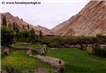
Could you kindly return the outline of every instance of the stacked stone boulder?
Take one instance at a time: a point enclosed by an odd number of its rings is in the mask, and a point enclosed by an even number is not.
[[[47,46],[45,44],[44,47],[36,51],[39,52],[37,53],[44,54],[47,50]]]

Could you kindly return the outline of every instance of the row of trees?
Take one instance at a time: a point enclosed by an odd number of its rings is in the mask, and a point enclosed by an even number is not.
[[[42,38],[42,32],[41,30],[39,35],[35,34],[35,32],[33,28],[30,30],[29,29],[29,23],[27,26],[28,30],[25,29],[24,24],[22,28],[24,29],[22,30],[21,32],[17,23],[13,22],[13,25],[9,24],[7,28],[6,16],[5,18],[5,15],[2,19],[1,33],[1,45],[8,45],[14,43],[15,41],[19,41],[32,42],[33,43],[37,41],[35,40]],[[12,26],[13,26],[13,27],[12,28]]]
[[[44,39],[40,39],[39,42],[47,45],[50,47],[60,48],[64,47],[63,48],[70,46],[68,45],[75,45],[79,44],[80,45],[85,44],[86,46],[90,44],[100,43],[101,44],[106,44],[106,36],[105,36],[101,34],[97,34],[97,36],[96,37],[92,36],[93,37],[85,36],[46,36],[42,38]],[[100,35],[101,35],[101,36],[100,37]]]

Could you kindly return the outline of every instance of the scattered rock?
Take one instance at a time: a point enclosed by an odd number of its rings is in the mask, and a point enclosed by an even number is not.
[[[36,51],[39,52],[37,53],[44,54],[47,50],[47,46],[45,44],[44,47]]]
[[[9,50],[10,52],[9,48],[7,48],[4,50],[4,54],[7,53],[5,54],[9,54]]]
[[[26,53],[27,55],[32,56],[32,52],[30,48]]]

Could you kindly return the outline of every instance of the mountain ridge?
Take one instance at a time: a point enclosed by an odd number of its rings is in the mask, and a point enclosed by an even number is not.
[[[66,27],[68,28],[64,27],[66,28],[62,28],[59,30],[65,30],[59,35],[64,36],[97,36],[95,35],[99,33],[105,35],[106,33],[106,1],[102,0],[104,1],[91,1],[77,14],[73,22]]]
[[[7,27],[10,23],[13,27],[13,22],[17,23],[20,30],[23,30],[22,26],[24,25],[25,29],[27,29],[28,31],[27,24],[29,23],[25,22],[21,17],[21,19],[17,16],[13,16],[11,13],[7,12],[5,13],[0,13],[1,17],[1,22],[2,24],[2,19],[4,15],[6,17],[7,25]],[[31,30],[33,28],[36,34],[39,34],[40,29],[41,30],[43,35],[51,35],[52,33],[52,31],[45,27],[39,26],[34,26],[30,24],[29,25],[29,30]]]

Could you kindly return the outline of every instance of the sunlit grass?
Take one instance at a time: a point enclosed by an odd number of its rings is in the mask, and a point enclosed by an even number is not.
[[[26,55],[25,52],[25,50],[12,50],[9,55],[7,55],[1,56],[1,68],[4,69],[4,66],[7,64],[9,64],[15,67],[17,67],[21,68],[21,65],[23,69],[34,69],[39,66],[40,67],[48,67],[48,64],[45,63],[37,59],[35,59]]]

